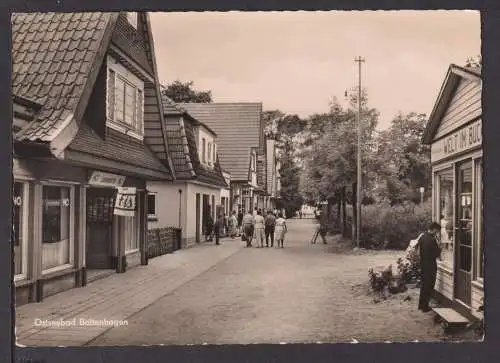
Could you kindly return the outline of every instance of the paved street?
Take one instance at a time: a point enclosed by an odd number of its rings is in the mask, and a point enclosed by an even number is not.
[[[204,245],[151,260],[150,266],[136,268],[123,275],[118,275],[92,283],[87,288],[57,295],[38,305],[32,304],[19,309],[20,324],[18,330],[19,342],[25,345],[85,345],[200,344],[307,342],[386,341],[431,340],[439,339],[439,330],[432,326],[431,317],[417,311],[415,301],[405,302],[401,299],[375,304],[366,293],[367,271],[370,267],[385,266],[394,262],[398,254],[394,252],[365,252],[361,254],[340,250],[335,245],[309,244],[314,228],[313,220],[289,220],[289,236],[284,249],[246,249],[240,240],[224,240],[223,246]],[[57,311],[66,318],[83,316],[92,318],[126,319],[129,325],[110,328],[50,328],[40,331],[31,328],[33,319],[49,309]],[[120,283],[125,278],[138,284],[132,289]],[[88,301],[80,302],[85,294],[94,296],[92,304]],[[55,320],[59,317],[46,315]],[[87,307],[78,309],[79,304]]]

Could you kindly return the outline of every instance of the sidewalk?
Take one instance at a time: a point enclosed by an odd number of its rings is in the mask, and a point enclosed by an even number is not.
[[[29,304],[16,308],[16,340],[19,345],[30,346],[79,346],[84,345],[112,327],[104,324],[80,325],[80,319],[93,320],[123,321],[204,272],[214,267],[219,263],[242,249],[243,245],[239,239],[223,239],[220,246],[216,246],[212,243],[203,244],[184,250],[151,259],[148,266],[139,266],[129,270],[124,274],[116,274],[93,282],[82,288],[77,288],[45,298],[43,302]],[[40,319],[52,322],[62,320],[66,322],[77,321],[69,326],[41,326],[37,323]]]

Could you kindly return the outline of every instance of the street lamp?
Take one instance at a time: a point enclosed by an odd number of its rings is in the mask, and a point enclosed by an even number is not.
[[[420,187],[419,190],[420,190],[420,194],[421,198],[420,197],[421,204],[423,203],[424,199],[424,193],[425,189],[424,187]]]

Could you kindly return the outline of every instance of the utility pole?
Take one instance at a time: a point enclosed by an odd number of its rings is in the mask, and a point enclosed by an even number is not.
[[[357,218],[356,220],[357,224],[356,228],[357,236],[357,247],[360,248],[360,239],[361,221],[362,183],[361,158],[361,148],[362,142],[361,137],[362,133],[361,120],[362,97],[361,84],[361,69],[362,65],[365,61],[365,59],[359,56],[353,60],[358,63],[358,117],[357,121],[358,125],[358,133],[357,156],[357,193],[356,191],[357,199]]]

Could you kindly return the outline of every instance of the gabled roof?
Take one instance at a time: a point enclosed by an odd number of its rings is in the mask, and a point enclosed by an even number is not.
[[[14,135],[14,141],[41,143],[48,145],[52,154],[60,158],[64,157],[63,151],[71,144],[79,132],[86,109],[102,64],[113,39],[124,47],[125,42],[120,42],[120,35],[124,36],[123,17],[121,13],[86,12],[84,13],[18,13],[12,15],[13,44],[12,48],[13,60],[12,89],[13,95],[29,99],[41,105],[35,119]],[[133,59],[153,75],[154,83],[159,86],[150,29],[149,19],[146,13],[138,13],[138,30],[143,40],[140,52],[137,47],[128,49]],[[160,103],[158,113],[162,120],[157,122],[163,131],[163,110]],[[163,153],[166,157],[165,161],[171,168],[171,162],[166,154],[167,148],[165,135]],[[145,134],[144,143],[149,145],[150,138]]]
[[[188,113],[166,96],[163,96],[163,100],[166,118],[167,132],[168,141],[170,154],[171,154],[177,179],[182,180],[196,180],[216,186],[226,188],[227,184],[220,168],[219,160],[217,160],[213,169],[205,166],[200,161],[195,136],[194,127],[202,125],[202,124],[187,114]]]
[[[191,116],[212,128],[218,134],[217,143],[220,154],[221,166],[231,173],[232,180],[237,181],[245,181],[249,180],[249,168],[251,149],[254,148],[264,149],[264,140],[262,115],[262,103],[181,103],[180,106],[186,110]]]
[[[440,124],[441,120],[447,109],[449,103],[461,79],[466,78],[476,80],[481,80],[481,67],[463,67],[453,64],[451,64],[448,69],[447,73],[434,106],[423,134],[422,141],[425,144],[431,144]]]
[[[191,119],[191,120],[195,125],[203,127],[215,137],[217,137],[217,133],[214,130],[204,123],[198,120],[194,117],[190,115],[188,111],[170,98],[166,96],[162,92],[162,102],[164,110],[164,115],[169,116],[174,116],[176,115],[185,116]]]
[[[16,140],[24,140],[52,142],[61,131],[75,118],[79,118],[83,115],[90,93],[84,90],[91,89],[98,72],[92,72],[94,65],[98,62],[97,55],[103,53],[107,46],[117,14],[88,12],[88,13],[16,13],[12,15],[12,55],[13,59],[12,88],[13,95],[28,98],[42,105],[36,120],[15,135]]]

